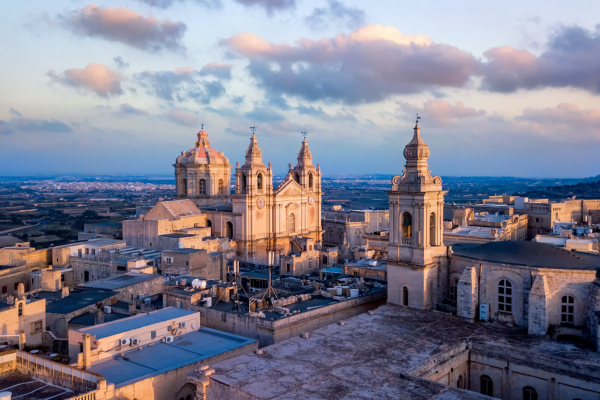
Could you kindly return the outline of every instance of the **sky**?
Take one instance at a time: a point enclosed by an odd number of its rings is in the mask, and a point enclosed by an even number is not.
[[[417,112],[421,118],[421,135],[431,149],[430,166],[433,174],[448,176],[587,177],[600,174],[600,1],[529,1],[431,0],[426,2],[378,0],[204,0],[43,1],[6,0],[0,18],[0,175],[79,174],[172,174],[176,157],[193,146],[203,123],[212,147],[225,153],[232,163],[243,162],[253,125],[266,163],[272,162],[275,174],[286,173],[289,163],[295,163],[305,131],[313,157],[325,174],[350,173],[402,174],[404,145],[410,140]]]

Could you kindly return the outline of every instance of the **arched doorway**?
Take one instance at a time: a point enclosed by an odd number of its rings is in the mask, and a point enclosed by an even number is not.
[[[226,225],[226,237],[230,238],[231,240],[233,237],[233,225],[231,222],[227,222]]]
[[[212,236],[212,224],[211,220],[209,220],[207,219],[206,223],[206,227],[210,227],[211,228],[210,232],[210,236]]]
[[[84,282],[89,282],[89,271],[84,271]]]

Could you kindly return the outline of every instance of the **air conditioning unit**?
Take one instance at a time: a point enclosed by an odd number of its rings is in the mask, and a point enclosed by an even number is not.
[[[113,311],[112,310],[110,306],[104,306],[104,313],[109,314]]]
[[[482,321],[488,321],[489,309],[489,305],[487,304],[480,304],[479,316],[479,320]]]
[[[144,301],[145,304],[150,305],[151,303],[151,299],[149,298],[145,298]]]
[[[130,343],[130,338],[121,338],[120,341],[120,345],[122,346],[131,344]]]
[[[131,341],[131,346],[138,346],[139,344],[139,338],[132,338]]]
[[[186,326],[186,322],[179,322],[179,328],[185,328]]]
[[[174,341],[174,337],[171,335],[164,337],[166,343],[172,343]]]
[[[143,294],[138,294],[138,300],[141,299],[142,299],[146,296]]]

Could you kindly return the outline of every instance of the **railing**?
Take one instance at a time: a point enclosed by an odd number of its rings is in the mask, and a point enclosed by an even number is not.
[[[402,244],[405,245],[412,245],[412,238],[403,237],[402,240]]]
[[[69,400],[94,400],[96,399],[95,392],[96,391],[81,395],[80,395],[66,399]]]

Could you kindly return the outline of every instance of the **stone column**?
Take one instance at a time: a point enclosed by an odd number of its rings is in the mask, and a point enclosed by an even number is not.
[[[535,280],[529,294],[528,334],[533,335],[546,335],[549,325],[548,317],[550,301],[549,295],[550,291],[548,283],[544,275],[538,275]]]
[[[84,334],[83,337],[83,363],[84,369],[89,369],[91,366],[91,335],[89,334]]]
[[[463,272],[457,284],[457,316],[467,319],[470,321],[474,321],[477,315],[478,300],[478,290],[477,267],[467,267]]]
[[[26,334],[24,330],[20,330],[22,331],[19,331],[19,349],[22,350],[23,350],[26,343]]]

